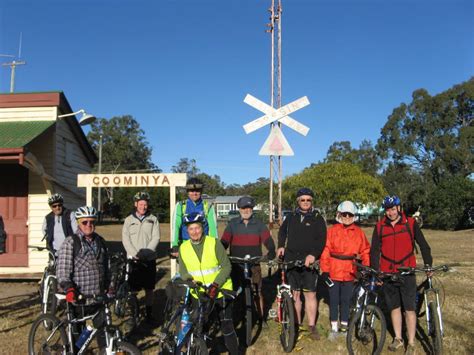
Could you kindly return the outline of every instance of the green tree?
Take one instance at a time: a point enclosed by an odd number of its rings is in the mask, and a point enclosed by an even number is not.
[[[381,166],[381,160],[376,150],[369,140],[363,140],[358,149],[354,149],[349,141],[340,141],[334,142],[329,148],[324,162],[345,162],[355,164],[360,167],[362,171],[374,176],[376,176]]]
[[[284,198],[284,205],[295,205],[296,191],[302,187],[309,187],[315,192],[315,205],[320,208],[323,214],[328,216],[332,216],[338,204],[344,200],[350,200],[356,203],[362,203],[379,202],[386,193],[381,181],[377,178],[363,172],[357,165],[346,162],[327,162],[313,165],[299,173],[286,178],[283,183]]]
[[[189,176],[188,177],[192,176],[196,176],[200,171],[200,170],[196,165],[196,160],[194,159],[185,158],[181,158],[177,164],[173,166],[172,167],[171,169],[173,173],[185,173]]]
[[[377,144],[377,149],[380,155],[396,163],[408,163],[418,170],[428,175],[437,186],[446,177],[458,175],[465,177],[472,172],[474,152],[474,130],[473,123],[474,101],[474,78],[432,97],[425,89],[420,89],[413,92],[411,104],[402,104],[393,110],[381,132],[381,136]]]

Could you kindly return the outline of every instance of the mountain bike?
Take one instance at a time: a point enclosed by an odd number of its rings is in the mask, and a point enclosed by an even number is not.
[[[277,308],[276,312],[271,309],[270,316],[275,317],[277,322],[280,324],[280,342],[285,352],[291,352],[296,344],[297,334],[297,319],[291,287],[287,282],[287,273],[288,269],[305,267],[303,260],[287,261],[280,260],[269,262],[270,269],[276,263],[281,273],[281,283],[277,287]],[[317,269],[317,264],[313,264],[310,268]]]
[[[160,354],[173,354],[177,355],[186,354],[206,355],[209,353],[206,341],[212,338],[208,335],[209,317],[212,311],[212,303],[206,292],[208,287],[199,283],[196,284],[191,281],[176,280],[172,283],[177,287],[181,287],[185,290],[183,298],[179,305],[168,318],[158,335],[158,339],[160,344]],[[218,290],[224,294],[223,301],[225,303],[226,299],[235,299],[239,293],[234,291],[220,289]],[[197,305],[193,305],[192,299],[191,290],[195,291],[198,296],[197,301]]]
[[[40,283],[39,291],[41,304],[41,314],[55,314],[57,309],[57,299],[55,296],[57,289],[58,283],[56,275],[56,264],[57,260],[55,254],[49,248],[45,247],[37,246],[32,246],[30,245],[27,247],[33,250],[41,251],[48,250],[48,261],[47,265],[44,270]]]
[[[140,350],[133,345],[129,343],[122,341],[122,336],[119,330],[112,325],[112,318],[109,305],[113,300],[105,296],[92,296],[86,298],[92,298],[98,307],[97,311],[90,315],[82,317],[75,317],[73,310],[73,306],[66,302],[66,317],[61,320],[55,316],[50,314],[43,314],[34,321],[30,330],[28,341],[28,351],[29,355],[42,354],[81,354],[85,353],[91,342],[97,335],[99,329],[88,326],[89,332],[83,332],[85,337],[81,346],[77,349],[74,334],[76,329],[84,326],[87,321],[92,321],[102,313],[105,314],[105,323],[103,327],[105,334],[106,347],[104,353],[108,355],[117,354],[129,354],[136,355],[141,354]],[[56,294],[58,299],[65,300],[65,295],[61,294]],[[77,303],[74,307],[81,307]]]
[[[121,252],[110,255],[110,267],[112,271],[112,284],[116,291],[115,300],[113,303],[113,308],[115,315],[123,320],[121,328],[125,337],[135,330],[140,321],[140,311],[139,304],[136,293],[132,292],[129,281],[133,263],[139,262],[133,259],[128,258]]]
[[[433,287],[433,278],[432,273],[437,272],[447,272],[449,268],[448,264],[434,267],[426,266],[421,268],[417,267],[413,268],[407,267],[399,267],[398,269],[402,274],[425,273],[427,278],[419,285],[417,290],[421,295],[423,297],[418,297],[416,311],[419,318],[426,315],[426,325],[427,333],[431,341],[431,346],[434,354],[438,355],[443,353],[443,343],[444,331],[440,298],[440,292],[438,288]],[[422,309],[424,303],[424,313]]]
[[[357,267],[360,276],[356,279],[356,285],[354,289],[353,298],[346,340],[346,344],[349,354],[379,354],[382,352],[386,336],[386,321],[383,312],[377,305],[378,300],[377,285],[383,282],[385,275],[367,266],[354,262]]]
[[[252,257],[247,254],[244,258],[232,256],[229,256],[230,261],[235,264],[243,265],[244,281],[244,291],[245,327],[245,338],[247,347],[251,346],[254,339],[261,331],[263,323],[263,310],[260,306],[260,291],[258,285],[252,284],[251,266],[260,265],[260,261],[265,261],[268,259],[260,256]],[[254,323],[258,323],[255,334],[253,333]],[[257,320],[257,322],[253,321]]]

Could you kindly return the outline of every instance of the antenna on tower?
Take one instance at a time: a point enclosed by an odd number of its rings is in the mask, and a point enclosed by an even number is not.
[[[21,57],[22,39],[22,33],[20,33],[18,56],[16,60],[14,59],[11,62],[7,63],[3,63],[0,65],[5,66],[10,66],[11,70],[10,91],[10,93],[14,93],[15,73],[16,66],[20,65],[24,65],[27,63],[24,61],[20,61]],[[15,58],[15,56],[11,55],[1,55],[0,53],[0,56],[6,57]]]

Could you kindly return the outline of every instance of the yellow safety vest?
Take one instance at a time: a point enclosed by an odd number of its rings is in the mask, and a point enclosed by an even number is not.
[[[185,241],[181,244],[179,254],[180,252],[181,259],[184,263],[188,272],[193,277],[194,281],[198,281],[208,286],[213,283],[220,271],[221,267],[216,256],[215,250],[217,239],[208,236],[204,237],[203,253],[202,253],[201,262],[194,250],[190,240]],[[233,290],[232,279],[229,277],[220,287],[227,290]],[[198,297],[193,290],[191,293],[196,299]],[[217,297],[219,298],[224,297],[220,291]]]

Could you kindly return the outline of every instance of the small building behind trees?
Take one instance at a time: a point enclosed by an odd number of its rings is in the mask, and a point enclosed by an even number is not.
[[[57,116],[73,112],[63,92],[0,94],[0,212],[5,226],[6,236],[6,252],[0,255],[0,277],[30,277],[43,271],[47,261],[47,253],[29,250],[28,245],[44,245],[42,229],[43,219],[50,211],[47,201],[49,196],[54,193],[61,193],[64,197],[66,207],[72,209],[84,204],[86,199],[85,190],[77,188],[77,173],[90,173],[97,158],[75,116],[61,118]]]

